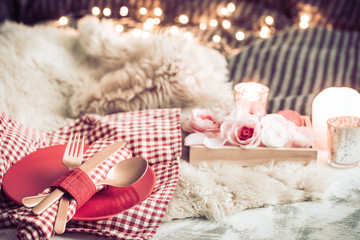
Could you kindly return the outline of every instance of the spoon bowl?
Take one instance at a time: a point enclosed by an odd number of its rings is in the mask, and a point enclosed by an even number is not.
[[[143,177],[146,172],[148,168],[148,161],[140,157],[135,157],[122,161],[112,167],[107,174],[105,179],[97,182],[96,185],[107,185],[115,187],[127,187],[135,183]]]

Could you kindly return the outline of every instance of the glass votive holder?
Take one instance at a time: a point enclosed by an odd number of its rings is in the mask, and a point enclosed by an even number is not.
[[[267,104],[269,92],[269,88],[261,83],[251,82],[243,82],[235,85],[234,90],[234,98],[236,106],[239,110],[252,114],[260,118],[266,114],[267,110]]]
[[[339,117],[331,118],[327,120],[328,132],[328,155],[329,159],[328,161],[331,166],[338,168],[349,168],[354,167],[358,165],[360,161],[360,118],[352,116],[341,116]]]

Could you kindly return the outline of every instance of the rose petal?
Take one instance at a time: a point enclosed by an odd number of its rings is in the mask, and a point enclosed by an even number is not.
[[[227,138],[227,137],[229,133],[228,134],[229,130],[231,132],[232,127],[233,123],[233,121],[225,121],[221,124],[220,129],[220,133],[223,138]]]
[[[234,122],[231,129],[227,131],[227,140],[231,143],[235,145],[237,145],[241,146],[241,144],[238,140],[237,134],[240,129],[242,128],[243,124],[242,122]]]
[[[315,136],[311,129],[307,127],[304,126],[296,128],[294,131],[291,132],[291,139],[292,145],[293,147],[308,148],[312,146],[315,139]]]
[[[194,132],[194,130],[191,126],[191,122],[188,120],[187,120],[183,122],[182,127],[183,130],[190,133],[190,132]]]
[[[299,126],[304,126],[304,124],[300,114],[297,112],[293,110],[289,109],[285,109],[278,112],[278,114],[279,114],[285,117],[288,121],[293,122],[296,126],[301,127]]]
[[[260,122],[263,127],[267,125],[270,125],[275,123],[276,122],[280,123],[280,124],[284,125],[286,124],[288,120],[283,116],[279,114],[268,114],[261,118]]]
[[[196,145],[198,144],[203,145],[204,143],[205,138],[207,138],[205,134],[201,133],[192,133],[187,136],[186,136],[184,140],[184,144],[185,146]]]
[[[226,141],[226,139],[219,136],[217,137],[209,138],[205,138],[204,141],[204,145],[207,147],[211,149],[218,149],[224,146],[224,145]]]

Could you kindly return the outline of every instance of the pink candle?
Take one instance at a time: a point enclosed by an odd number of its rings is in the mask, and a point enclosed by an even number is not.
[[[234,92],[235,102],[239,110],[247,112],[256,116],[260,118],[266,114],[268,97],[269,89],[268,87],[262,84],[253,82],[246,82],[237,84],[234,88]]]

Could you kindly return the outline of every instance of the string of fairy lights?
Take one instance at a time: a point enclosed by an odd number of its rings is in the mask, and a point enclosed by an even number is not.
[[[231,15],[236,11],[236,5],[230,1],[226,6],[220,8],[217,12],[218,17],[209,19],[202,20],[197,24],[199,29],[203,31],[210,29],[214,29],[220,26],[224,30],[230,32],[237,41],[243,41],[246,37],[246,31],[232,29]],[[156,7],[153,9],[148,9],[144,7],[135,10],[137,15],[140,15],[142,23],[142,27],[131,29],[136,36],[140,36],[145,38],[149,36],[150,32],[161,25],[165,18],[164,12],[160,7]],[[275,33],[275,18],[269,14],[260,19],[259,29],[256,31],[259,38],[266,39]],[[178,34],[181,28],[187,26],[190,22],[189,16],[182,14],[174,18],[173,23],[169,28],[169,33],[173,35]],[[111,9],[107,7],[101,9],[95,5],[91,10],[91,15],[103,18],[111,18],[113,14]],[[310,15],[306,13],[299,13],[299,20],[298,24],[301,29],[307,29],[310,25]],[[120,6],[118,14],[123,18],[130,17],[130,9],[126,6]],[[61,16],[59,19],[57,24],[61,26],[67,26],[70,20],[68,16]],[[118,23],[115,27],[116,31],[120,33],[128,30],[125,25]],[[221,42],[222,38],[221,34],[214,34],[212,37],[212,41],[216,43]]]

